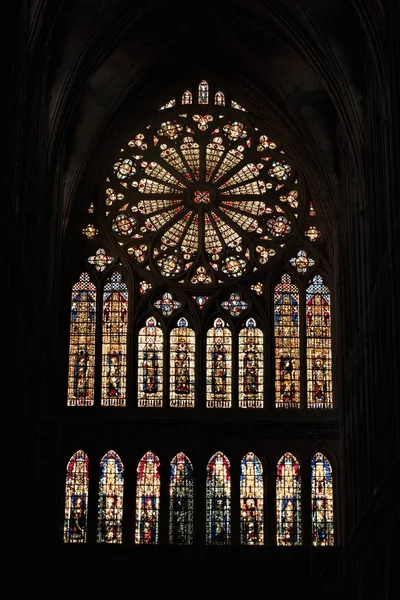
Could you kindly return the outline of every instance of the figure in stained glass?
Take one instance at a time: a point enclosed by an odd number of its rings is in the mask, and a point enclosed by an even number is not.
[[[296,546],[301,544],[301,486],[300,467],[296,458],[290,453],[286,453],[279,461],[277,467],[276,492],[277,537],[277,545],[284,546]]]
[[[332,469],[328,459],[320,452],[314,455],[311,464],[311,492],[312,496],[311,500],[312,538],[312,542],[314,546],[330,546],[334,545],[334,527],[333,504],[333,492]]]
[[[88,459],[86,454],[82,451],[77,451],[71,458],[67,466],[65,497],[64,541],[66,543],[82,543],[86,542],[87,534],[88,471]]]
[[[123,475],[124,469],[120,457],[113,451],[109,451],[102,459],[100,463],[99,497],[98,500],[98,532],[97,541],[100,543],[122,543],[122,521],[124,480]]]
[[[160,463],[158,457],[151,452],[147,452],[139,463],[137,471],[136,510],[135,543],[140,544],[152,545],[158,543],[159,504],[160,498],[160,472],[159,474]]]
[[[241,508],[240,519],[240,531],[241,543],[245,545],[259,545],[263,544],[264,535],[263,524],[263,501],[264,497],[263,484],[262,467],[260,461],[253,453],[250,452],[242,458],[241,464],[240,485],[240,504]]]
[[[156,320],[152,317],[146,320],[146,326],[139,331],[138,379],[138,402],[139,406],[162,406],[162,373],[163,359],[162,355],[163,337],[162,330],[156,326]]]
[[[230,543],[231,529],[231,498],[230,465],[228,460],[221,452],[217,452],[210,460],[207,467],[206,495],[207,501],[206,515],[207,517],[207,544],[216,545],[225,545]]]
[[[171,544],[193,544],[193,468],[189,459],[182,453],[178,453],[171,462],[170,475],[170,511],[169,534],[169,540]]]

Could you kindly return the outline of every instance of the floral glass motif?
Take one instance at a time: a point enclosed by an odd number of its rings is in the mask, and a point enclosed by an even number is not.
[[[207,408],[231,408],[232,362],[232,348],[231,333],[224,321],[218,317],[214,322],[214,326],[207,331],[207,350],[206,401]]]
[[[195,403],[195,333],[192,329],[188,327],[188,321],[184,318],[180,318],[177,323],[178,326],[171,331],[170,338],[170,406],[175,407],[194,407]]]
[[[310,226],[309,228],[305,230],[304,235],[309,238],[311,242],[314,242],[321,237],[322,234],[320,230],[315,226]]]
[[[312,266],[315,264],[315,261],[307,256],[307,252],[304,250],[298,250],[296,257],[291,258],[289,261],[290,264],[296,268],[298,273],[303,274]]]
[[[293,454],[287,453],[282,456],[277,465],[276,492],[276,524],[277,546],[298,546],[302,544],[301,507],[301,483],[300,466],[298,461]]]
[[[190,459],[180,451],[171,461],[170,468],[169,505],[169,543],[176,545],[189,545],[193,544],[193,526],[194,516],[193,512],[194,496],[194,490],[193,469]]]
[[[78,450],[71,458],[68,463],[66,473],[65,502],[64,535],[64,543],[85,543],[87,540],[87,524],[88,502],[89,478],[89,463],[87,455],[82,450]]]
[[[208,296],[193,296],[199,309],[202,310],[205,304],[209,298]]]
[[[146,322],[146,326],[140,329],[139,333],[138,354],[138,406],[143,407],[161,407],[163,398],[163,333],[161,329],[154,318],[150,317]]]
[[[202,203],[207,204],[209,204],[211,200],[210,196],[210,192],[206,191],[195,191],[194,198],[194,202],[198,204]]]
[[[291,232],[291,228],[289,222],[285,216],[280,215],[275,218],[271,219],[267,222],[267,228],[273,237],[281,237],[285,236]]]
[[[264,512],[263,508],[264,496],[263,469],[260,461],[251,451],[242,458],[240,474],[240,541],[242,545],[263,545],[264,541]]]
[[[78,281],[72,288],[70,322],[69,360],[68,381],[68,406],[92,406],[94,402],[94,383],[95,349],[96,305],[96,287],[91,283],[87,273],[82,273]]]
[[[101,402],[103,406],[126,406],[126,369],[128,310],[128,291],[127,284],[122,281],[122,275],[114,271],[109,282],[104,286],[102,318],[102,398]]]
[[[221,452],[217,452],[209,461],[207,467],[206,492],[206,543],[209,545],[229,545],[231,540],[231,487],[230,464],[225,455]]]
[[[195,284],[207,284],[212,283],[212,279],[211,279],[210,275],[208,275],[206,270],[203,266],[199,266],[195,274],[191,279],[191,282]]]
[[[203,80],[199,83],[198,90],[198,103],[201,104],[208,104],[209,96],[209,86],[207,82],[208,81]]]
[[[107,543],[122,544],[122,539],[123,496],[124,492],[124,468],[121,460],[117,453],[111,450],[100,460],[100,475],[99,486],[98,509],[98,524],[97,539],[98,543]]]
[[[250,285],[250,289],[254,291],[258,296],[261,296],[263,294],[264,290],[264,288],[263,283],[259,282],[258,282],[255,284]]]
[[[221,302],[221,307],[226,310],[234,317],[239,317],[248,307],[248,303],[242,300],[239,294],[235,292],[230,295],[228,301]]]
[[[239,362],[239,408],[263,408],[264,377],[263,354],[263,335],[261,330],[256,327],[256,321],[252,318],[246,320],[244,327],[240,330],[238,342]]]
[[[143,456],[138,465],[137,470],[136,499],[135,540],[135,544],[143,544],[154,545],[158,544],[159,536],[160,485],[160,463],[159,459],[153,452],[149,451]]]
[[[122,236],[130,236],[133,232],[136,221],[134,218],[130,217],[125,214],[121,213],[116,216],[112,223],[112,230],[116,233]]]
[[[89,224],[83,229],[82,230],[82,234],[88,239],[93,239],[98,233],[98,229],[93,224]]]
[[[87,259],[89,263],[95,266],[96,270],[100,272],[104,271],[106,267],[114,261],[114,258],[108,255],[104,249],[99,248],[94,255]]]
[[[208,114],[204,115],[195,114],[192,118],[195,123],[197,123],[198,129],[201,131],[206,131],[208,128],[208,124],[213,121],[213,116]]]
[[[300,408],[300,351],[299,328],[299,294],[297,286],[292,283],[289,274],[284,274],[281,279],[281,283],[276,286],[274,292],[274,328],[275,350],[275,385],[276,407],[287,408]]]
[[[321,453],[316,453],[313,458],[311,464],[311,510],[312,532],[312,540],[313,546],[333,546],[335,542],[334,535],[333,487],[332,474],[332,470],[329,460]]]
[[[321,276],[317,274],[312,280],[306,290],[306,320],[307,360],[307,408],[333,408],[332,385],[331,327],[331,309],[329,288],[325,285]]]
[[[139,291],[140,289],[140,294],[143,295],[147,293],[148,291],[152,289],[152,284],[148,282],[144,281],[141,281],[140,284]]]
[[[154,302],[154,307],[160,310],[163,316],[170,316],[173,312],[181,307],[181,303],[173,299],[173,296],[169,292],[165,292],[162,296],[162,299]]]

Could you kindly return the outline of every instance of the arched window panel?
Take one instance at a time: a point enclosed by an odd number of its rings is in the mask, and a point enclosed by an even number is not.
[[[140,329],[138,339],[138,407],[161,407],[163,400],[163,334],[162,329],[158,326],[155,318],[151,317],[146,321],[146,326]]]
[[[307,408],[333,408],[332,387],[331,328],[331,308],[329,288],[324,284],[321,275],[316,275],[306,290],[306,328],[307,350]]]
[[[181,545],[189,545],[193,544],[193,514],[194,492],[193,469],[191,462],[186,455],[182,453],[178,453],[171,462],[170,467],[169,508],[169,540],[170,544]]]
[[[201,104],[208,104],[209,100],[209,86],[207,82],[208,81],[203,80],[199,83],[198,90],[198,103]]]
[[[218,106],[225,106],[225,97],[222,91],[217,91],[214,97],[214,104]]]
[[[239,408],[263,408],[264,384],[263,349],[263,334],[261,330],[257,328],[255,319],[249,318],[239,333],[238,341],[239,357]]]
[[[300,350],[299,327],[299,292],[297,286],[292,283],[289,274],[284,274],[281,279],[281,283],[276,286],[274,292],[274,330],[275,352],[275,389],[276,407],[283,408],[300,408]]]
[[[241,462],[240,483],[240,536],[241,544],[246,545],[262,545],[264,542],[264,511],[263,507],[264,497],[263,472],[262,466],[260,461],[251,451],[243,457]]]
[[[296,458],[291,453],[287,453],[282,456],[277,465],[276,492],[276,524],[277,546],[298,546],[302,544],[301,509],[301,483],[300,466]]]
[[[127,331],[128,313],[128,287],[123,281],[120,273],[114,271],[109,282],[104,286],[103,297],[102,324],[102,397],[101,402],[102,406],[125,406],[126,400]]]
[[[174,328],[171,332],[170,337],[170,407],[182,407],[186,408],[195,406],[195,333],[192,329],[188,327],[188,321],[184,318],[180,318],[177,323],[178,327]]]
[[[311,464],[311,494],[312,542],[314,546],[334,546],[334,522],[333,499],[333,489],[332,470],[329,460],[321,453],[316,453],[313,458]]]
[[[88,511],[89,467],[89,463],[87,455],[82,450],[78,450],[70,459],[67,466],[66,477],[65,500],[64,537],[64,543],[85,543],[87,540],[87,515]]]
[[[136,501],[135,540],[135,544],[144,544],[153,545],[158,544],[159,534],[160,487],[160,463],[159,458],[150,451],[143,456],[138,465],[137,472]]]
[[[232,336],[227,324],[220,317],[214,320],[214,326],[208,330],[207,335],[206,350],[207,356],[206,397],[207,395],[206,404],[207,408],[231,408],[232,368]]]
[[[98,502],[98,530],[97,541],[100,543],[111,543],[122,544],[122,539],[123,496],[124,494],[124,469],[122,461],[116,452],[111,450],[101,459],[100,464],[99,495]]]
[[[189,90],[185,90],[182,96],[182,103],[183,105],[192,104],[192,94]]]
[[[96,322],[96,287],[91,283],[88,273],[82,273],[78,281],[72,288],[70,326],[69,362],[68,379],[68,406],[92,406],[94,402],[95,334]]]
[[[207,466],[206,495],[206,543],[209,545],[229,545],[231,540],[231,487],[230,464],[226,456],[221,452],[217,452],[210,460]]]

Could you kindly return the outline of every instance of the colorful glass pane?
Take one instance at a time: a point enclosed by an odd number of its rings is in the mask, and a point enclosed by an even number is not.
[[[333,408],[332,385],[331,327],[331,312],[329,288],[324,284],[321,275],[316,275],[312,280],[306,290],[306,329],[307,351],[307,408]]]
[[[153,545],[158,544],[159,534],[160,487],[160,463],[159,459],[153,452],[149,451],[143,456],[138,465],[137,470],[136,500],[135,539],[135,544],[144,544]]]
[[[148,282],[144,281],[141,281],[140,284],[140,294],[143,295],[147,293],[148,291],[152,289],[152,284]]]
[[[303,274],[312,266],[315,264],[315,261],[307,256],[307,252],[304,250],[298,250],[296,257],[291,258],[289,261],[290,264],[296,268],[298,273]]]
[[[296,458],[291,453],[287,453],[282,456],[277,465],[276,492],[276,525],[277,529],[276,533],[278,546],[298,546],[302,544],[301,507],[301,483],[300,466]]]
[[[299,294],[297,286],[292,283],[289,274],[283,274],[281,283],[276,286],[274,292],[274,328],[275,350],[275,377],[276,407],[289,408],[300,408],[300,352],[299,329]]]
[[[122,528],[123,506],[124,482],[124,468],[121,459],[114,451],[110,450],[100,461],[100,475],[99,486],[98,509],[98,524],[97,541],[100,543],[122,543]]]
[[[207,408],[231,408],[232,364],[231,333],[228,327],[222,319],[219,318],[214,321],[214,326],[207,333],[207,374],[206,379],[207,397],[206,404]]]
[[[198,92],[198,103],[201,104],[208,104],[209,96],[209,87],[207,81],[203,80],[199,83]]]
[[[311,464],[311,509],[312,531],[312,540],[313,546],[333,546],[335,542],[334,535],[333,487],[332,470],[330,463],[326,457],[321,453],[316,453],[313,458]]]
[[[174,107],[176,103],[175,99],[171,99],[171,100],[167,102],[167,103],[162,106],[161,106],[159,110],[163,110]]]
[[[128,287],[123,281],[120,273],[114,271],[109,282],[104,286],[102,320],[102,397],[101,402],[103,406],[126,406],[126,370],[128,307]]]
[[[82,234],[88,239],[93,239],[98,233],[98,229],[93,224],[89,224],[84,228],[82,230]]]
[[[225,106],[225,97],[222,91],[217,91],[214,97],[214,104],[218,106]]]
[[[89,478],[89,463],[87,455],[80,449],[71,458],[68,463],[66,473],[65,504],[64,533],[64,543],[85,543],[87,540],[87,524],[88,502]]]
[[[96,270],[100,272],[104,271],[106,267],[114,261],[114,258],[108,255],[104,249],[99,248],[94,255],[91,256],[87,259],[89,263],[95,266]]]
[[[193,296],[199,309],[202,310],[205,304],[209,298],[208,296]]]
[[[87,273],[82,273],[78,281],[72,288],[70,323],[69,359],[68,382],[68,406],[92,406],[94,402],[94,382],[95,348],[96,306],[96,287],[91,283]]]
[[[138,347],[138,406],[143,407],[161,407],[163,398],[163,334],[161,328],[157,326],[156,320],[152,317],[146,320],[146,326],[139,330]]]
[[[178,453],[171,462],[170,466],[169,509],[169,540],[170,544],[181,545],[189,545],[193,543],[193,524],[194,516],[193,512],[194,494],[193,468],[191,463],[187,456],[182,453]]]
[[[263,507],[264,499],[263,469],[260,461],[251,451],[242,458],[240,476],[240,542],[244,545],[262,545],[264,542],[264,511]]]
[[[245,326],[240,330],[238,347],[239,357],[239,408],[263,408],[264,377],[263,352],[263,335],[261,330],[256,327],[256,322],[252,317],[246,321]]]
[[[321,232],[318,228],[314,226],[311,226],[307,229],[306,229],[304,234],[308,237],[311,242],[314,242],[321,237],[322,233]]]
[[[248,303],[242,300],[239,294],[235,292],[230,295],[229,300],[221,303],[221,307],[225,310],[229,311],[230,315],[234,317],[239,317],[248,307]]]
[[[181,307],[181,303],[174,300],[172,295],[168,292],[166,292],[162,295],[162,299],[158,300],[154,302],[154,306],[161,312],[163,316],[170,316],[173,312]]]
[[[195,403],[195,333],[192,329],[188,327],[188,322],[184,317],[178,320],[177,327],[172,330],[170,336],[170,406],[175,407],[194,407]]]
[[[252,284],[250,287],[251,291],[252,290],[259,296],[263,294],[263,283],[259,282],[255,284]]]
[[[206,543],[209,545],[229,545],[231,540],[231,487],[230,464],[225,455],[221,452],[217,452],[209,461],[207,467],[206,492]]]
[[[184,105],[188,104],[192,104],[192,95],[190,91],[188,90],[187,90],[183,93],[182,98],[182,104]]]

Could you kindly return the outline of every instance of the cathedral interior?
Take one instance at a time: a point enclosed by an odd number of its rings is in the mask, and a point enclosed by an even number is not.
[[[16,342],[14,380],[20,384],[13,406],[16,424],[9,441],[12,468],[18,475],[17,514],[12,535],[18,556],[32,571],[39,589],[50,566],[70,586],[72,568],[94,574],[104,568],[127,579],[138,570],[178,569],[181,577],[196,573],[195,584],[211,591],[201,577],[210,569],[239,586],[268,594],[273,584],[289,593],[311,593],[321,598],[392,600],[398,587],[395,570],[400,532],[400,396],[397,385],[400,330],[396,300],[400,294],[400,110],[399,0],[223,0],[196,4],[174,0],[129,1],[125,0],[22,0],[11,4],[4,25],[8,110],[5,122],[5,180],[10,209],[6,240],[11,253],[5,265],[12,298],[18,298],[12,337]],[[13,582],[22,597],[33,579]]]

